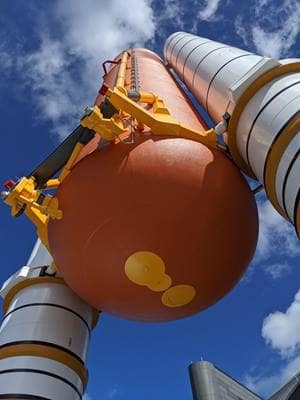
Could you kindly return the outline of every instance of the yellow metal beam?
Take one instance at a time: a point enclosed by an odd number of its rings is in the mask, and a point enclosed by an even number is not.
[[[45,187],[46,189],[50,189],[57,188],[59,186],[60,182],[60,180],[58,179],[49,179],[46,183]]]
[[[111,141],[117,138],[121,134],[126,132],[122,121],[118,114],[115,114],[111,119],[104,118],[98,106],[94,106],[90,114],[84,117],[81,121],[81,125],[90,129],[91,129],[100,134],[101,137],[106,140]]]
[[[120,90],[121,90],[125,89],[126,71],[127,67],[127,63],[129,55],[127,51],[125,51],[122,55],[122,56],[118,73],[118,75],[116,83],[116,87]]]
[[[35,181],[34,177],[27,178],[23,177],[11,190],[4,199],[4,202],[11,207],[11,215],[16,216],[20,215],[20,211],[24,211],[24,213],[32,222],[36,226],[38,235],[45,246],[49,249],[49,246],[47,232],[47,227],[49,218],[58,219],[62,219],[62,211],[59,210],[57,198],[49,195],[43,195],[40,190],[35,190]]]
[[[138,102],[130,99],[125,86],[126,82],[126,72],[129,54],[128,52],[124,52],[121,59],[116,85],[113,89],[108,89],[106,95],[112,105],[118,111],[110,118],[104,118],[99,107],[95,106],[91,108],[89,113],[82,118],[80,122],[83,127],[86,127],[98,133],[105,140],[112,141],[120,137],[121,134],[128,132],[123,121],[125,114],[133,119],[138,130],[142,132],[144,125],[150,128],[154,135],[180,137],[190,139],[211,147],[217,148],[217,139],[216,132],[212,129],[205,131],[198,131],[186,126],[172,117],[163,100],[153,93],[141,92],[138,93]],[[13,216],[18,216],[22,211],[31,220],[36,227],[38,235],[45,246],[49,249],[47,229],[49,218],[56,219],[61,219],[63,216],[58,204],[58,200],[55,196],[45,195],[40,190],[36,190],[35,179],[34,177],[27,178],[23,177],[8,193],[4,199],[5,203],[11,206],[11,212]],[[77,143],[74,148],[70,157],[64,167],[60,175],[57,179],[49,179],[45,186],[46,189],[56,188],[69,174],[73,165],[84,146],[82,143]],[[151,110],[143,108],[139,103],[151,104]]]
[[[188,127],[172,117],[169,111],[166,107],[163,100],[156,97],[156,99],[153,104],[153,113],[147,110],[135,102],[131,100],[117,88],[107,90],[107,96],[114,107],[127,113],[133,117],[139,122],[141,122],[150,128],[153,134],[158,135],[174,136],[186,138],[199,142],[212,147],[217,147],[217,142],[216,135],[213,129],[206,131],[198,131]]]

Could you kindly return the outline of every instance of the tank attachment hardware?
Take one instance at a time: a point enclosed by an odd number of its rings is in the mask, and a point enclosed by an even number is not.
[[[119,64],[119,68],[116,83],[113,89],[103,85],[101,91],[106,96],[104,102],[99,106],[87,107],[78,127],[31,173],[17,182],[9,181],[5,183],[5,190],[1,194],[2,200],[11,207],[11,214],[16,217],[24,213],[34,224],[37,228],[37,232],[44,245],[48,248],[47,225],[50,218],[60,220],[63,216],[56,197],[43,193],[44,190],[57,188],[62,181],[68,176],[83,147],[98,133],[104,141],[111,142],[117,139],[123,143],[130,144],[134,142],[134,132],[143,132],[146,125],[150,128],[153,135],[182,137],[193,140],[214,148],[218,148],[217,133],[213,128],[207,131],[198,131],[186,126],[179,121],[173,118],[164,101],[153,93],[140,91],[137,62],[134,54],[125,51],[117,62],[107,61],[107,63]],[[131,57],[131,88],[128,92],[125,87],[127,66],[129,57]],[[131,141],[123,140],[131,136]],[[60,176],[55,176],[60,170]]]
[[[63,215],[61,210],[59,210],[57,198],[48,194],[46,195],[35,188],[35,181],[34,177],[27,178],[23,177],[6,191],[6,195],[4,199],[4,202],[11,207],[11,216],[17,217],[23,213],[25,213],[37,228],[38,233],[41,239],[46,246],[48,245],[47,233],[46,229],[48,218],[57,219],[61,219]]]
[[[102,63],[102,67],[104,72],[104,76],[107,75],[107,71],[108,73],[106,65],[109,64],[119,64],[121,60],[116,61],[114,60],[107,60]]]
[[[222,150],[218,145],[217,136],[216,132],[212,129],[205,131],[198,131],[186,126],[179,121],[173,118],[163,100],[153,93],[140,91],[140,87],[138,73],[138,67],[134,51],[131,54],[126,51],[122,54],[116,83],[113,89],[106,86],[101,88],[101,92],[106,95],[105,101],[100,105],[100,109],[96,106],[89,108],[90,112],[81,120],[81,125],[93,130],[99,134],[106,140],[111,141],[119,138],[122,133],[130,133],[123,121],[122,115],[127,114],[132,120],[138,131],[142,132],[144,125],[151,129],[152,134],[156,135],[181,137],[200,142],[208,146]],[[129,57],[131,57],[131,86],[130,90],[125,89],[126,71]],[[115,114],[102,115],[108,103],[111,110],[116,110]],[[145,109],[142,104],[146,104],[150,106]]]
[[[113,140],[123,133],[126,133],[126,130],[120,117],[118,114],[114,114],[111,118],[106,118],[105,119],[98,106],[92,107],[87,107],[87,115],[81,119],[81,125],[90,129],[100,134],[102,138],[109,141]]]
[[[112,105],[118,112],[110,118],[104,118],[98,106],[89,108],[90,112],[81,120],[81,125],[93,130],[106,140],[112,141],[118,138],[122,134],[128,132],[124,124],[121,115],[125,113],[132,117],[136,122],[136,126],[145,125],[149,127],[154,135],[170,136],[174,136],[186,138],[202,143],[211,147],[217,148],[216,132],[212,129],[201,132],[188,127],[178,121],[172,117],[170,112],[161,98],[152,93],[141,92],[139,95],[139,102],[144,102],[151,105],[152,111],[147,110],[139,104],[128,97],[123,91],[116,87],[113,89],[108,89],[106,93],[107,98]]]

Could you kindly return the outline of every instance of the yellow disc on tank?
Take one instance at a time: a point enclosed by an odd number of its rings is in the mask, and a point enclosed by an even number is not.
[[[171,286],[172,282],[170,276],[165,273],[165,264],[163,260],[156,254],[152,252],[145,251],[141,251],[135,253],[128,257],[125,263],[125,273],[128,278],[129,279],[136,284],[148,287],[150,290],[159,292],[167,290]]]

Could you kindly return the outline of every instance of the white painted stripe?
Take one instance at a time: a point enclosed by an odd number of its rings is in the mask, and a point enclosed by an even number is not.
[[[296,200],[300,185],[300,155],[299,155],[292,168],[289,173],[284,193],[284,197],[286,206],[286,208],[289,218],[290,218],[292,222],[294,218],[294,212]]]
[[[23,372],[17,372],[15,373],[0,374],[0,394],[18,393],[23,394],[43,397],[51,399],[76,400],[80,400],[80,396],[76,393],[74,389],[62,381],[49,376],[43,375],[37,373]]]
[[[176,32],[169,36],[164,45],[163,54],[164,52],[164,57],[167,58],[167,56],[169,53],[169,49],[173,41],[174,40],[176,39],[174,38],[183,34],[183,32]]]
[[[284,126],[292,117],[295,114],[300,110],[300,82],[299,85],[290,88],[279,95],[267,106],[257,119],[252,131],[249,142],[248,150],[249,158],[249,164],[259,181],[264,184],[263,180],[266,158],[270,147],[278,134]]]
[[[27,260],[27,265],[30,267],[46,266],[51,265],[51,264],[53,260],[50,254],[46,248],[42,243],[40,239],[39,238],[36,242],[28,261]]]
[[[248,103],[240,117],[237,129],[237,143],[239,151],[245,162],[247,162],[247,142],[249,133],[253,123],[262,109],[271,99],[275,97],[283,90],[287,87],[296,83],[296,82],[300,82],[300,72],[295,74],[289,74],[278,78],[269,83],[259,90]],[[274,114],[280,111],[280,108],[272,109],[270,104],[268,107],[268,115],[270,115],[270,120],[266,122],[266,130],[268,130],[268,126],[274,117]],[[287,93],[282,95],[288,103],[292,98],[287,98]],[[295,97],[293,88],[289,95],[291,95]]]
[[[176,60],[176,66],[177,74],[181,76],[183,76],[183,72],[185,63],[187,59],[197,47],[209,41],[208,39],[202,38],[193,37],[185,42],[184,46],[181,48],[180,52],[178,52]]]
[[[296,154],[300,147],[300,133],[299,131],[296,135],[290,142],[285,150],[279,163],[276,175],[276,194],[278,201],[282,208],[284,207],[283,204],[283,185],[286,174],[291,162]]]
[[[14,357],[11,357],[0,360],[0,372],[8,369],[23,368],[36,369],[56,374],[63,377],[73,384],[79,391],[83,392],[83,385],[81,380],[74,370],[63,364],[57,361],[50,359],[41,357],[27,356],[18,356]]]
[[[59,304],[57,305],[62,305],[75,311],[84,318],[91,327],[92,321],[92,316],[91,307],[80,299],[68,286],[60,284],[54,283],[42,283],[40,284],[32,285],[23,289],[24,290],[19,291],[17,295],[11,303],[8,309],[8,313],[17,307],[32,303],[37,303],[41,302]]]
[[[86,327],[83,323],[77,316],[59,308],[44,306],[39,306],[21,309],[8,316],[3,322],[0,329],[0,346],[10,342],[25,341],[44,341],[58,345],[68,350],[77,355],[80,359],[85,360],[86,358],[89,339],[89,333]]]

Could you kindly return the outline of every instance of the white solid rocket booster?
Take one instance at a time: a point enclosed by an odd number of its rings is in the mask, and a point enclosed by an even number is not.
[[[45,247],[38,240],[26,266],[22,268],[8,280],[4,284],[1,290],[1,295],[4,300],[4,316],[0,329],[0,399],[41,399],[81,400],[87,381],[87,371],[85,366],[90,333],[95,322],[95,311],[77,296],[51,268],[52,259]]]
[[[276,60],[264,57],[213,41],[183,32],[178,32],[171,35],[165,43],[164,54],[166,60],[208,113],[215,123],[227,122],[227,141],[234,161],[242,170],[262,183],[271,202],[278,211],[295,225],[299,237],[300,234],[300,150],[300,60]]]

